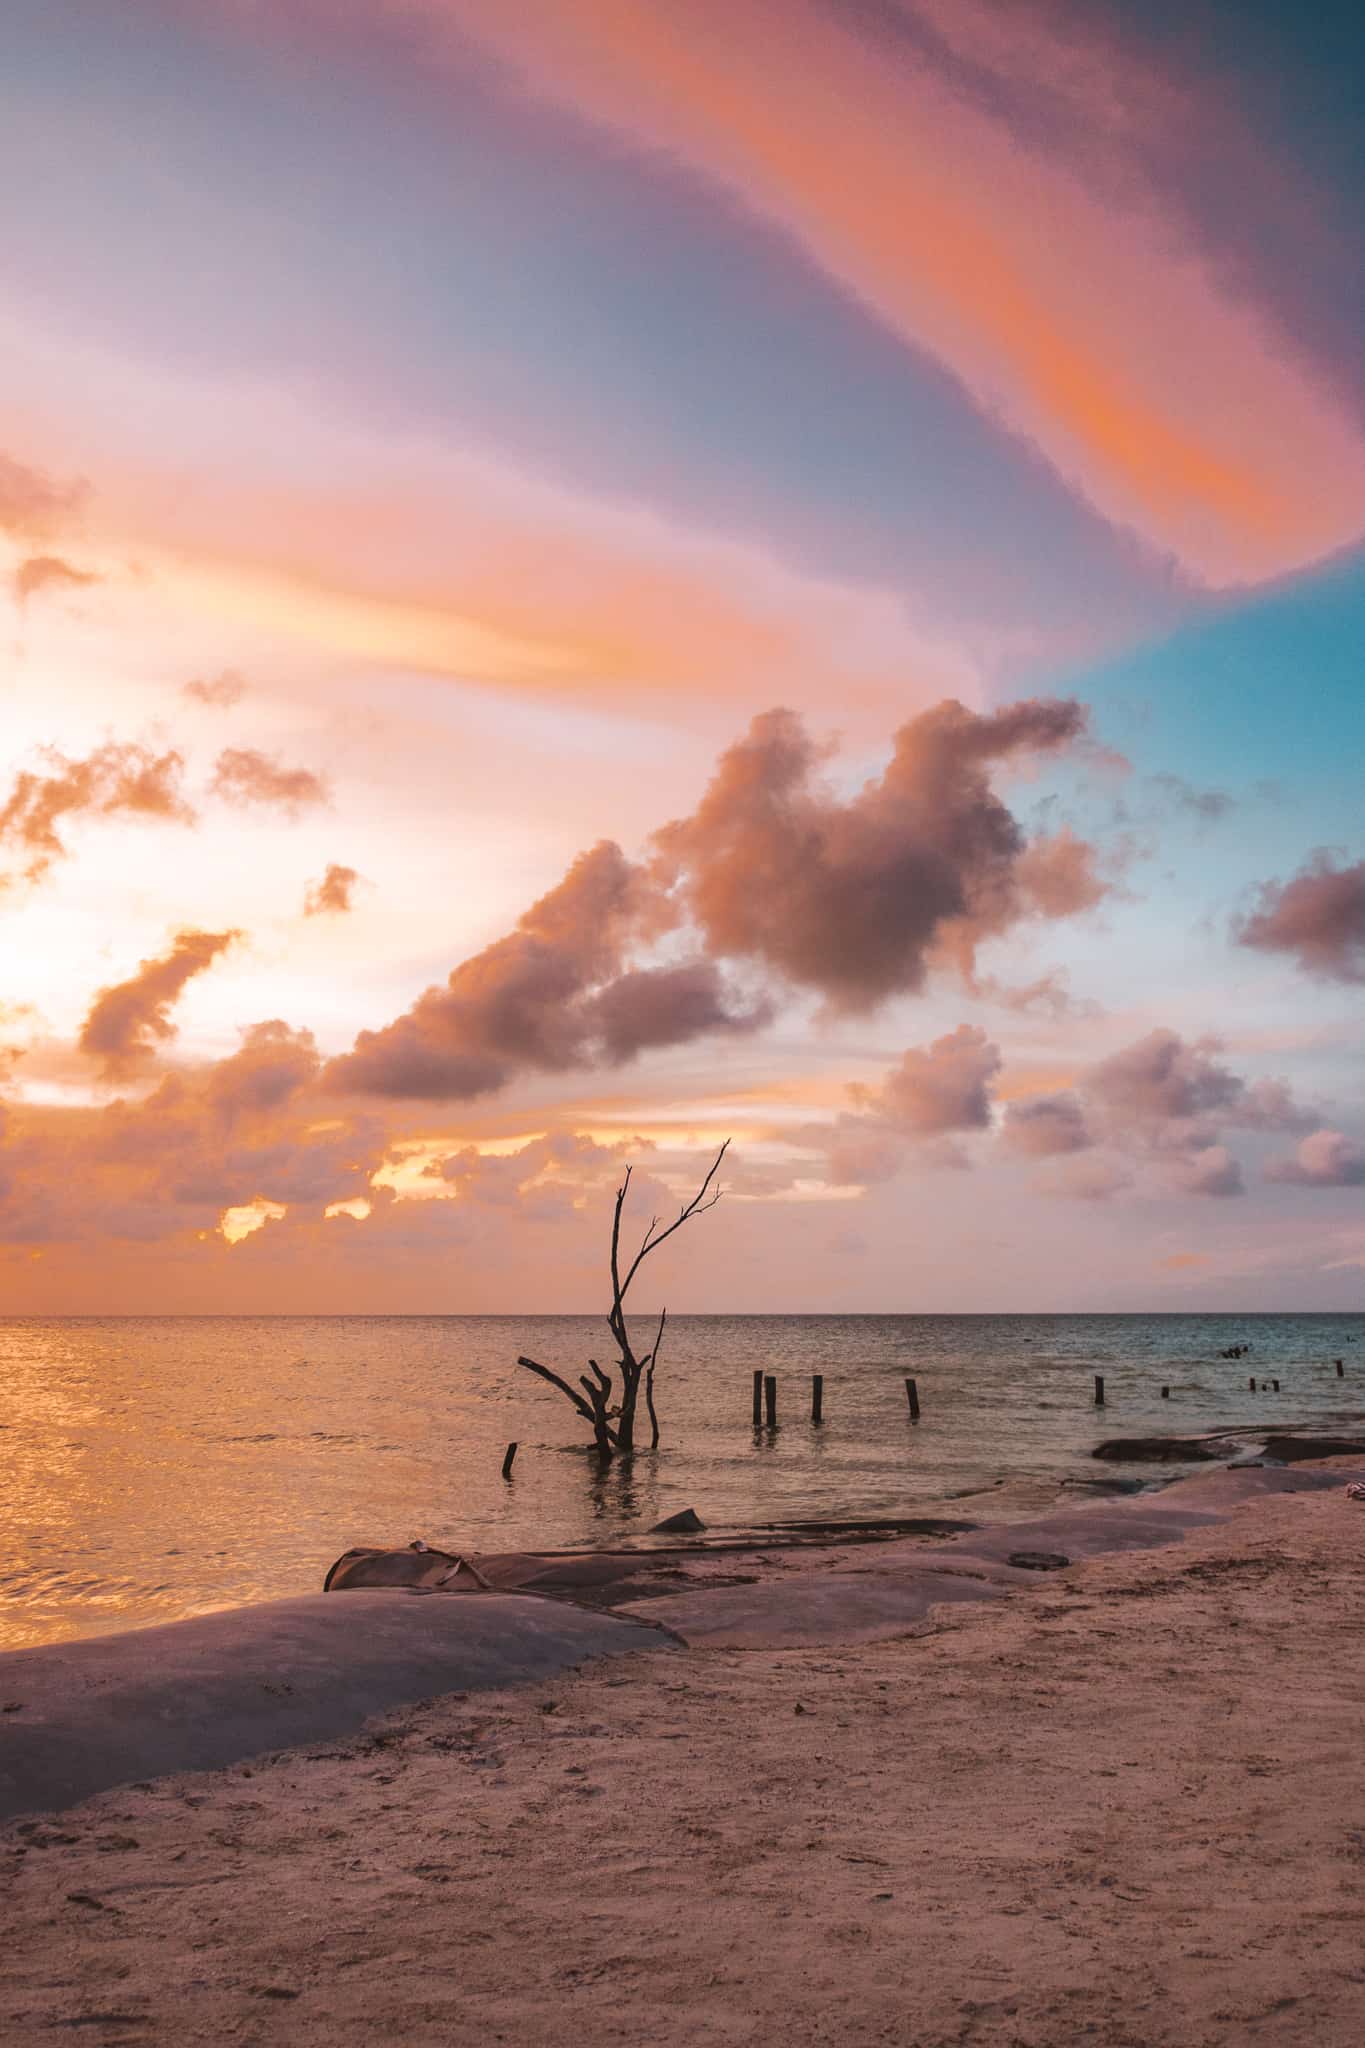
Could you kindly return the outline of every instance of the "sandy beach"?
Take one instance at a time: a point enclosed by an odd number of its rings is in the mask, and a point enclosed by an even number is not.
[[[516,1687],[443,1696],[374,1720],[354,1736],[210,1772],[157,1778],[3,1830],[5,2040],[143,2043],[723,2043],[1112,2044],[1112,2048],[1356,2042],[1365,1994],[1365,1744],[1362,1739],[1365,1508],[1347,1499],[1344,1459],[1322,1490],[1254,1497],[1174,1543],[1013,1578],[1007,1597],[941,1606],[883,1639],[777,1650],[659,1646]]]

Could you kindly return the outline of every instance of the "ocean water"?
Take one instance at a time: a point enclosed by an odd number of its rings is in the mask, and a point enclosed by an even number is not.
[[[436,1546],[487,1550],[613,1543],[690,1504],[713,1526],[915,1512],[920,1505],[1005,1480],[1051,1488],[1111,1471],[1089,1455],[1102,1436],[1344,1416],[1365,1410],[1365,1313],[1360,1316],[925,1316],[680,1317],[670,1322],[657,1380],[662,1446],[601,1474],[584,1451],[582,1426],[559,1394],[516,1367],[523,1350],[576,1379],[588,1355],[613,1356],[603,1323],[587,1317],[21,1319],[0,1324],[0,1648],[143,1625],[224,1606],[320,1589],[327,1565],[353,1543],[404,1544],[418,1534]],[[754,1432],[750,1375],[759,1367],[779,1378],[779,1428]],[[825,1375],[825,1425],[809,1423],[811,1374]],[[922,1420],[910,1424],[903,1380],[917,1379]],[[1280,1378],[1280,1395],[1249,1393],[1250,1375]],[[510,1484],[499,1472],[510,1439],[521,1445]],[[1093,1407],[1094,1373],[1107,1378],[1105,1410]],[[1237,1341],[1253,1346],[1243,1361],[1217,1356]]]

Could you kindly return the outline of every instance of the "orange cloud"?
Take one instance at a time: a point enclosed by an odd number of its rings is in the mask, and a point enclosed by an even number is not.
[[[241,934],[231,931],[214,933],[188,929],[178,932],[168,953],[143,961],[136,975],[100,990],[86,1017],[78,1040],[81,1051],[99,1060],[104,1078],[117,1081],[134,1075],[153,1062],[157,1045],[175,1037],[176,1030],[169,1013],[190,980],[207,969]]]
[[[13,575],[13,588],[17,602],[22,606],[43,590],[86,586],[100,580],[97,574],[79,569],[61,557],[50,555],[28,557],[20,563]]]
[[[902,337],[947,364],[981,407],[1030,440],[1099,509],[1214,586],[1287,571],[1345,544],[1365,525],[1365,440],[1343,405],[1297,361],[1281,322],[1223,284],[1189,228],[1146,178],[1135,140],[1158,146],[1164,125],[1197,118],[1220,133],[1220,111],[1170,91],[1091,31],[1069,24],[1064,86],[1090,126],[1073,155],[1012,128],[1006,112],[957,85],[952,71],[814,0],[789,0],[779,9],[740,0],[719,16],[686,0],[522,0],[406,0],[433,24],[476,36],[540,91],[711,177],[788,234],[822,270]],[[920,31],[953,33],[986,70],[1008,75],[1011,56],[1037,70],[1048,39],[1027,5],[1002,17],[974,8],[953,28],[951,9],[904,0],[903,13]],[[1117,100],[1141,131],[1136,139],[1110,111]]]
[[[305,767],[290,768],[253,748],[226,748],[218,757],[209,792],[232,804],[276,806],[295,816],[303,808],[327,803],[330,794],[323,778]]]
[[[174,748],[157,755],[140,743],[110,743],[100,746],[83,758],[69,758],[56,749],[44,750],[48,771],[20,770],[0,810],[0,845],[15,845],[28,855],[25,878],[38,881],[68,851],[59,828],[82,814],[105,816],[123,814],[192,824],[195,814],[180,792],[185,758]]]
[[[355,888],[361,879],[356,869],[334,862],[329,863],[321,879],[309,886],[305,896],[304,915],[310,917],[319,915],[349,913],[353,907],[353,896]]]

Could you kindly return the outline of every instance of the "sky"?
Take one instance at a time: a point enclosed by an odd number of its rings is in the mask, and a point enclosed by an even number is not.
[[[669,1244],[649,1284],[679,1312],[1355,1309],[1365,1288],[1365,708],[1365,279],[1362,36],[1355,10],[1166,0],[491,0],[11,0],[0,26],[0,173],[10,194],[0,344],[0,1313],[527,1312],[600,1308],[611,1197],[630,1162],[635,1228],[677,1210],[727,1137],[723,1206]]]

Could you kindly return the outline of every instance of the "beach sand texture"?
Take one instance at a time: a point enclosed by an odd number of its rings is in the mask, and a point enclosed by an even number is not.
[[[1062,1572],[1014,1576],[1009,1597],[932,1607],[903,1634],[796,1649],[655,1648],[510,1689],[471,1692],[404,1709],[324,1746],[108,1792],[54,1816],[8,1824],[0,1838],[6,1932],[0,1975],[5,2042],[236,2043],[883,2043],[1196,2048],[1196,2044],[1356,2044],[1365,2003],[1365,1508],[1347,1499],[1345,1459],[1319,1489],[1262,1493],[1163,1548],[1096,1557]],[[1189,1482],[1195,1502],[1215,1499],[1222,1474]]]

